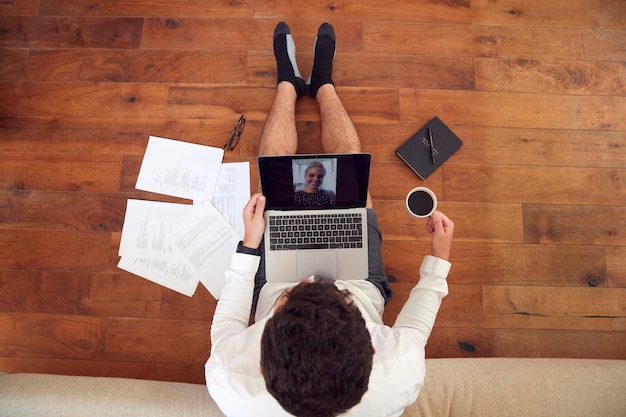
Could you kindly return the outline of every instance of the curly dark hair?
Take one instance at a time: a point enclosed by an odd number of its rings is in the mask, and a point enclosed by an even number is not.
[[[373,362],[373,349],[370,335],[360,311],[353,303],[349,291],[340,291],[332,284],[322,281],[298,284],[288,292],[286,301],[267,322],[261,340],[261,366],[267,389],[278,401],[285,410],[299,417],[332,417],[348,410],[360,402],[367,389]]]

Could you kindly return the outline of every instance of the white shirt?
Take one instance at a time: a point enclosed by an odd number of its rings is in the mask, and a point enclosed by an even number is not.
[[[450,262],[431,256],[425,256],[420,269],[420,280],[411,292],[393,327],[383,325],[382,318],[384,301],[378,289],[368,281],[334,281],[339,289],[348,289],[366,322],[375,350],[368,388],[360,403],[341,416],[349,417],[389,417],[400,416],[406,407],[415,401],[423,385],[425,374],[425,355],[424,350],[442,300],[448,293],[446,278],[451,266]],[[226,273],[226,284],[218,301],[211,328],[211,355],[205,366],[206,381],[209,392],[223,413],[229,417],[267,416],[272,417],[290,416],[267,391],[260,370],[260,342],[265,323],[273,313],[273,304],[282,291],[298,283],[267,283],[261,291],[254,324],[248,327],[255,275],[261,259],[256,256],[236,253],[232,256],[230,269]]]

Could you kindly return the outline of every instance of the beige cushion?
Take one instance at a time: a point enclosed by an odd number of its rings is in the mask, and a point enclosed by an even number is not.
[[[459,417],[463,416],[550,417],[626,417],[626,361],[609,360],[542,359],[489,358],[467,359],[431,359],[427,361],[427,373],[424,387],[416,403],[405,412],[405,416],[442,416]]]
[[[14,374],[0,376],[0,416],[24,417],[28,416],[55,417],[91,417],[102,416],[121,417],[125,416],[142,417],[185,417],[189,416],[224,417],[211,399],[205,385],[114,378],[63,376],[36,374]]]

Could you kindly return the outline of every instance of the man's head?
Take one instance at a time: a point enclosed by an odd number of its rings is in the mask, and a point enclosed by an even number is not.
[[[339,291],[334,285],[320,281],[310,283],[302,283],[290,289],[283,304],[276,308],[275,314],[267,322],[261,340],[261,366],[268,391],[274,396],[285,410],[299,417],[316,417],[335,416],[359,403],[367,389],[373,361],[373,349],[370,336],[360,312],[350,299],[348,291]]]

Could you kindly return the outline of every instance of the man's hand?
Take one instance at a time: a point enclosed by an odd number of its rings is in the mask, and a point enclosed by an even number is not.
[[[260,192],[252,196],[244,208],[243,212],[244,228],[244,234],[243,245],[247,247],[255,249],[258,248],[263,237],[265,228],[264,212],[266,201],[265,197]]]
[[[426,226],[428,232],[432,234],[431,251],[432,255],[439,258],[449,261],[451,245],[454,229],[454,223],[445,215],[439,211],[435,211],[432,216],[428,220]]]

